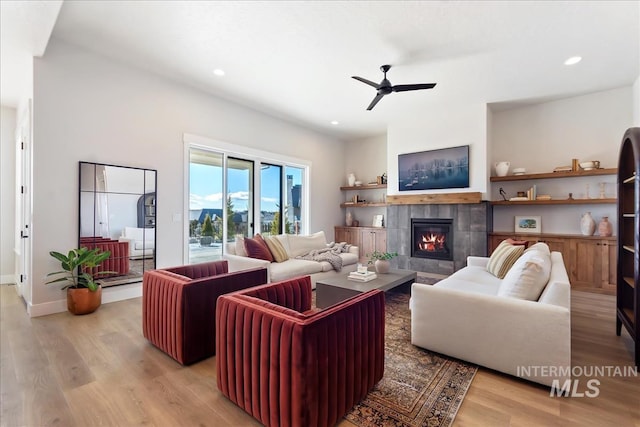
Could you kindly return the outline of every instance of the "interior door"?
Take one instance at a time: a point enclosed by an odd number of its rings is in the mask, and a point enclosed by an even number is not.
[[[16,213],[15,217],[18,224],[15,240],[16,252],[16,290],[27,302],[31,302],[31,218],[31,189],[30,185],[31,169],[31,101],[29,101],[27,109],[21,117],[16,132],[16,165],[19,170],[16,171],[17,182],[16,201]]]

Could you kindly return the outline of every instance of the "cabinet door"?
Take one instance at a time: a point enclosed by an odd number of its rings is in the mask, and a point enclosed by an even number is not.
[[[615,271],[616,251],[615,242],[604,240],[572,239],[570,244],[571,248],[570,253],[570,261],[568,265],[569,276],[572,287],[579,289],[581,288],[586,291],[611,294],[615,294]]]
[[[368,255],[375,251],[386,252],[386,230],[384,229],[362,228],[360,235],[360,261],[364,262],[368,261]]]
[[[357,228],[353,227],[335,227],[335,242],[346,242],[355,246],[359,246],[359,233]]]

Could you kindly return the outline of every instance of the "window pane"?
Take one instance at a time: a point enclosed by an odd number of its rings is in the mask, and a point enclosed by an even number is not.
[[[265,235],[276,235],[282,233],[282,214],[281,210],[282,204],[282,167],[263,163],[261,166],[261,193],[260,197],[261,233]],[[291,226],[287,220],[285,224]]]
[[[226,212],[227,218],[227,237],[228,241],[235,241],[235,236],[239,234],[246,237],[254,235],[253,202],[254,193],[253,188],[253,173],[254,165],[253,161],[229,157],[227,163],[227,208]]]
[[[291,225],[285,232],[289,234],[301,234],[306,225],[302,223],[303,211],[302,203],[303,195],[303,187],[304,169],[290,166],[285,166],[286,182],[285,218]]]
[[[190,153],[189,176],[189,245],[188,264],[205,262],[220,259],[222,251],[223,185],[223,154],[192,149]]]

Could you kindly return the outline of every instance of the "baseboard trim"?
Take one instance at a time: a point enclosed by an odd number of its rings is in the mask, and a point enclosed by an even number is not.
[[[102,304],[137,298],[142,296],[142,283],[111,287],[103,289],[102,294]],[[67,311],[67,303],[66,299],[36,304],[28,304],[27,311],[30,317],[38,317]]]
[[[4,275],[0,275],[0,284],[5,285],[14,284],[15,286],[16,282],[16,276],[13,274],[6,274]]]

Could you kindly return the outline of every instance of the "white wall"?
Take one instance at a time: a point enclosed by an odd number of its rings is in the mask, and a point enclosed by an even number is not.
[[[634,83],[632,91],[633,101],[633,125],[636,127],[640,127],[640,76],[638,76]]]
[[[388,194],[450,193],[455,192],[476,192],[487,193],[487,109],[484,103],[449,106],[442,106],[438,111],[418,112],[412,117],[407,117],[390,124],[388,128],[387,148]],[[398,154],[431,150],[462,145],[470,145],[470,188],[422,191],[398,191]]]
[[[79,160],[158,169],[157,267],[180,264],[183,259],[183,224],[172,220],[174,214],[183,215],[184,185],[183,133],[192,133],[218,140],[308,160],[311,164],[311,186],[310,231],[324,230],[328,236],[333,234],[333,226],[342,220],[339,205],[342,197],[336,189],[344,183],[344,146],[340,141],[212,96],[149,73],[128,67],[54,39],[52,39],[43,58],[35,60],[34,152],[33,285],[33,304],[61,311],[65,308],[59,304],[65,295],[57,287],[43,285],[45,274],[57,267],[47,251],[72,248],[77,244],[78,210],[78,164]]]
[[[380,176],[387,171],[387,134],[383,134],[374,136],[350,141],[345,144],[345,170],[346,172],[342,178],[342,185],[348,185],[347,180],[347,175],[353,172],[357,180],[361,181],[365,184],[371,182],[376,182],[377,176]],[[372,225],[374,215],[383,214],[386,222],[386,209],[383,207],[366,207],[349,209],[354,219],[359,221],[361,226],[368,226]],[[379,190],[351,191],[342,192],[342,196],[344,201],[350,200],[356,194],[362,199],[372,202],[385,201],[386,191],[381,189]],[[344,224],[344,217],[342,221],[336,224]]]
[[[2,106],[0,114],[0,191],[1,195],[0,204],[0,283],[15,283],[15,255],[14,251],[15,241],[14,233],[15,227],[15,187],[16,183],[15,174],[16,170],[15,166],[16,156],[15,148],[16,112],[14,108]]]
[[[571,165],[571,159],[577,158],[581,161],[599,160],[604,168],[617,168],[619,147],[623,133],[633,122],[633,91],[630,86],[622,88],[502,111],[494,111],[492,115],[491,165],[498,161],[511,161],[511,167],[525,167],[528,173],[552,172],[555,166]],[[579,220],[584,212],[591,211],[597,222],[603,216],[608,216],[616,230],[616,206],[612,204],[593,205],[525,206],[494,207],[494,231],[513,231],[515,215],[542,215],[542,231],[546,233],[579,234]],[[499,200],[498,188],[503,186],[509,198],[515,196],[517,191],[524,191],[535,183],[538,188],[538,194],[548,194],[557,199],[567,198],[570,191],[574,198],[585,198],[588,184],[590,198],[599,197],[601,183],[605,183],[605,197],[616,197],[615,174],[590,178],[551,179],[538,181],[518,181],[492,184],[491,200]],[[491,174],[496,175],[492,168]]]

